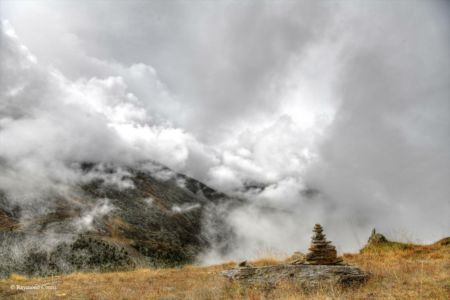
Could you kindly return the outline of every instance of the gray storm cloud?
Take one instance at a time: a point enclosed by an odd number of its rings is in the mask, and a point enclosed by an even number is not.
[[[254,256],[266,251],[288,252],[306,247],[312,223],[321,222],[340,250],[355,250],[362,245],[372,226],[397,237],[429,241],[448,235],[450,204],[450,119],[449,4],[443,1],[351,2],[344,3],[293,1],[202,2],[170,1],[85,2],[75,1],[2,1],[3,35],[1,39],[0,166],[0,188],[24,200],[23,191],[34,192],[44,186],[60,187],[81,179],[71,163],[85,160],[133,163],[145,159],[152,159],[203,181],[220,190],[249,199],[248,204],[230,213],[228,221],[236,231],[239,243],[229,257],[236,258]],[[218,259],[213,251],[205,256],[205,262]]]

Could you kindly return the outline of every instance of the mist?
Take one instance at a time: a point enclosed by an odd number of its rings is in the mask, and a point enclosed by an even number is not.
[[[268,1],[248,2],[124,1],[113,4],[103,1],[2,1],[0,5],[2,24],[0,43],[0,188],[14,204],[26,207],[35,202],[45,208],[48,193],[72,193],[71,186],[88,179],[78,165],[83,162],[116,163],[120,165],[134,165],[144,161],[155,161],[201,181],[220,191],[248,200],[243,205],[227,212],[226,221],[236,234],[236,241],[225,256],[214,249],[200,257],[202,262],[255,257],[267,253],[286,253],[307,248],[313,224],[321,223],[339,251],[357,251],[365,242],[373,227],[393,238],[412,241],[431,242],[449,234],[450,190],[450,43],[449,4],[443,1],[347,2]],[[105,215],[111,210],[104,198],[92,210]],[[130,182],[120,176],[107,179],[114,185],[130,187]],[[78,225],[83,228],[91,223],[94,216],[84,214]],[[197,208],[193,204],[173,209],[174,214]],[[107,176],[98,170],[88,176]]]

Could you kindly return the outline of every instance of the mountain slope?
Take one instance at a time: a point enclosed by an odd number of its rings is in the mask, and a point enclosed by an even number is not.
[[[134,168],[104,164],[83,163],[79,166],[85,180],[72,188],[72,192],[63,196],[59,195],[48,196],[44,212],[32,214],[21,206],[13,206],[4,193],[0,198],[0,258],[0,275],[5,276],[13,272],[31,275],[42,275],[79,270],[101,270],[127,268],[138,266],[172,266],[191,262],[212,243],[223,242],[233,238],[231,230],[225,225],[223,211],[215,208],[239,204],[240,200],[233,199],[208,187],[200,182],[181,174],[177,174],[165,167],[153,163],[150,168]]]

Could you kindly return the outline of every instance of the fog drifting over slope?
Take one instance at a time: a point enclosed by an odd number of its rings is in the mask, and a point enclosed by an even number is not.
[[[251,199],[250,204],[231,213],[229,219],[240,240],[230,258],[254,256],[268,250],[287,252],[306,249],[312,225],[319,221],[340,250],[355,250],[362,245],[372,227],[402,237],[431,241],[449,234],[450,190],[450,77],[449,4],[443,1],[349,2],[344,3],[293,1],[262,2],[126,1],[121,2],[89,1],[2,1],[1,7],[2,33],[0,48],[1,65],[0,82],[0,187],[18,202],[39,201],[39,192],[64,191],[64,187],[81,179],[72,163],[83,161],[108,161],[128,163],[151,159],[194,177],[222,191]],[[249,185],[266,186],[262,189],[246,189]],[[212,253],[204,258],[208,261],[216,259]],[[307,189],[320,192],[304,194]]]

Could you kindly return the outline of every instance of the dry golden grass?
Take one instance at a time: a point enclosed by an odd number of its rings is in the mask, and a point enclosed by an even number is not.
[[[343,259],[348,263],[357,265],[371,274],[369,281],[361,287],[342,289],[327,287],[314,291],[306,292],[288,282],[280,283],[276,288],[244,286],[231,282],[220,276],[219,271],[235,266],[234,262],[220,265],[207,267],[186,266],[178,269],[142,269],[126,272],[98,273],[77,273],[55,277],[27,279],[16,274],[5,280],[0,280],[0,299],[195,299],[370,299],[450,299],[450,246],[437,244],[428,246],[409,245],[392,243],[382,247],[373,247],[365,250],[360,254],[346,254]],[[279,263],[273,257],[251,262],[255,266],[261,266]],[[16,286],[37,286],[48,283],[47,288],[29,290],[17,290]]]

